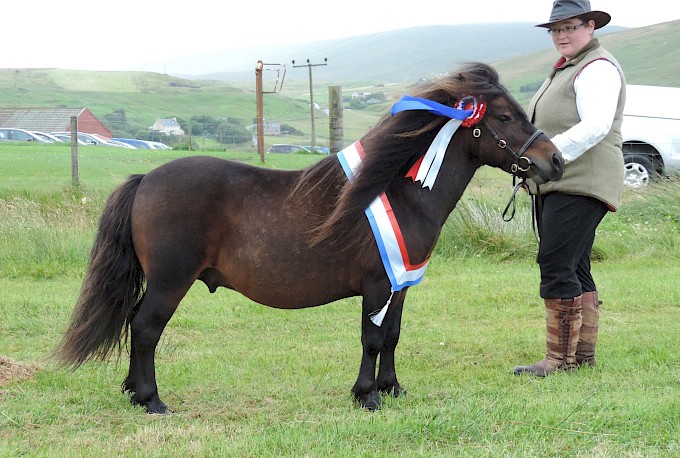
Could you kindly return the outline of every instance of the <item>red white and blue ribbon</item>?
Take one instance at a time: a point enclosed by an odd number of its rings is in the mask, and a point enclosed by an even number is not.
[[[413,265],[410,260],[402,232],[395,216],[387,195],[383,192],[373,201],[365,211],[374,233],[393,291],[399,291],[407,286],[412,286],[420,282],[424,274],[428,261]],[[356,142],[337,154],[342,166],[350,181],[354,179],[354,172],[363,160],[364,153],[360,142]]]
[[[410,260],[403,235],[395,216],[387,195],[383,192],[366,208],[365,212],[374,234],[384,267],[391,284],[391,294],[385,305],[369,317],[376,326],[381,326],[394,293],[408,286],[414,286],[422,280],[429,263],[429,258],[420,263],[412,264]],[[446,106],[430,100],[408,96],[403,96],[392,108],[392,115],[407,110],[423,110],[452,118],[440,130],[424,156],[414,165],[407,175],[423,183],[423,187],[432,188],[443,160],[444,154],[453,135],[460,125],[466,127],[480,121],[484,113],[485,105],[476,101],[473,97],[467,97],[461,100],[455,108]],[[361,143],[357,141],[337,154],[340,163],[349,180],[352,181],[365,156]]]
[[[392,116],[402,111],[413,110],[422,110],[451,118],[439,131],[424,156],[418,160],[406,175],[417,182],[421,182],[423,188],[432,189],[439,172],[447,148],[452,138],[459,126],[468,127],[480,121],[484,114],[486,107],[485,102],[479,102],[473,96],[466,96],[459,101],[454,108],[430,100],[405,95],[393,105],[391,112]]]
[[[418,284],[423,277],[428,264],[429,259],[419,264],[411,264],[403,235],[386,194],[383,192],[366,208],[365,212],[374,234],[383,264],[391,284],[392,292],[399,291],[405,287]],[[356,169],[362,164],[364,153],[360,142],[356,142],[338,153],[338,159],[349,180],[353,180]],[[392,296],[380,311],[370,318],[375,324],[380,326],[385,315]]]

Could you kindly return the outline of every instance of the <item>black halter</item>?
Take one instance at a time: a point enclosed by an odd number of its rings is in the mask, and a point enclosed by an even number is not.
[[[481,123],[489,132],[499,148],[503,149],[517,161],[511,166],[511,171],[514,175],[520,172],[524,172],[528,171],[533,163],[529,158],[523,156],[526,151],[539,136],[543,134],[543,131],[537,129],[527,140],[520,149],[519,152],[515,152],[513,148],[504,140],[500,138],[496,131],[487,123],[486,119],[483,119]],[[473,130],[473,136],[478,139],[481,135],[481,131],[478,127]],[[523,160],[526,164],[524,167],[520,164]]]
[[[515,163],[511,164],[511,171],[513,175],[513,182],[514,188],[508,203],[502,213],[502,217],[505,222],[511,221],[514,217],[516,209],[516,205],[515,201],[518,190],[526,186],[525,178],[521,177],[520,181],[516,183],[517,174],[521,172],[527,172],[534,163],[528,158],[523,156],[526,151],[537,138],[544,134],[542,130],[538,129],[532,134],[517,152],[504,140],[500,138],[496,131],[483,119],[481,123],[489,132],[499,148],[503,149],[515,159]],[[536,214],[534,196],[532,196],[532,227],[537,240],[539,237],[539,233]],[[481,129],[477,127],[473,131],[473,136],[478,139],[481,135]],[[539,197],[540,192],[537,185],[537,191]],[[523,161],[525,165],[520,165]]]

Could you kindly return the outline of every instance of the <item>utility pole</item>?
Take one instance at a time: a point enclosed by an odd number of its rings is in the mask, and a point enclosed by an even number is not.
[[[264,125],[263,102],[263,95],[273,93],[279,92],[282,88],[286,70],[285,65],[279,64],[267,64],[260,60],[256,64],[256,113],[257,147],[261,163],[265,163],[264,154]],[[266,67],[273,67],[276,72],[276,80],[272,91],[263,91],[263,70],[272,70]],[[281,66],[283,70],[283,76],[280,75]],[[234,138],[234,134],[232,129],[232,142]],[[281,77],[280,87],[279,85],[279,77]]]
[[[295,60],[292,60],[293,68],[302,67],[308,67],[309,77],[310,99],[311,125],[311,152],[315,154],[315,134],[314,111],[313,93],[312,74],[312,67],[317,66],[327,66],[327,58],[324,58],[324,63],[320,64],[312,64],[309,59],[306,60],[306,64],[299,65],[295,65]]]
[[[256,67],[256,128],[257,148],[261,163],[265,163],[264,154],[264,143],[263,124],[264,120],[263,115],[263,100],[262,77],[263,64],[262,60],[258,60]]]

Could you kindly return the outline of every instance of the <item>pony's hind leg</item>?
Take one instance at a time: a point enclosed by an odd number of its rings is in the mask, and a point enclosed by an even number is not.
[[[380,353],[379,368],[376,383],[378,391],[387,394],[392,393],[394,397],[398,397],[403,391],[397,379],[395,364],[395,350],[399,340],[403,305],[406,294],[406,287],[399,292],[395,293],[388,312],[382,325],[385,329],[385,337]]]
[[[128,375],[123,383],[123,389],[131,393],[131,402],[136,405],[141,405],[145,407],[148,413],[164,414],[168,413],[167,407],[161,400],[158,393],[155,371],[155,350],[164,329],[189,287],[185,287],[167,292],[162,292],[149,286],[130,325],[130,365]]]
[[[136,379],[137,379],[135,367],[132,363],[134,353],[131,348],[130,353],[130,362],[128,374],[126,378],[123,382],[121,387],[123,393],[127,392],[132,393],[136,392]],[[139,300],[134,308],[130,317],[130,323],[133,321],[141,305],[146,295],[145,291],[142,296]],[[130,346],[132,349],[132,339],[131,340]]]

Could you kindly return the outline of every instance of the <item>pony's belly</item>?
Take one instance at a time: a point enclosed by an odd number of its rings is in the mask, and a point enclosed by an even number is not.
[[[254,301],[274,308],[289,309],[294,309],[318,306],[344,298],[359,295],[360,282],[361,276],[359,270],[347,271],[339,265],[335,270],[329,262],[322,262],[312,265],[301,263],[291,263],[284,265],[274,264],[267,267],[261,265],[252,269],[236,268],[224,276],[226,281],[220,286],[227,286]]]
[[[306,288],[304,291],[293,287],[283,288],[258,288],[251,290],[237,291],[252,300],[259,303],[273,308],[284,309],[297,309],[313,307],[323,305],[344,298],[359,295],[351,291],[325,287],[323,288]]]

